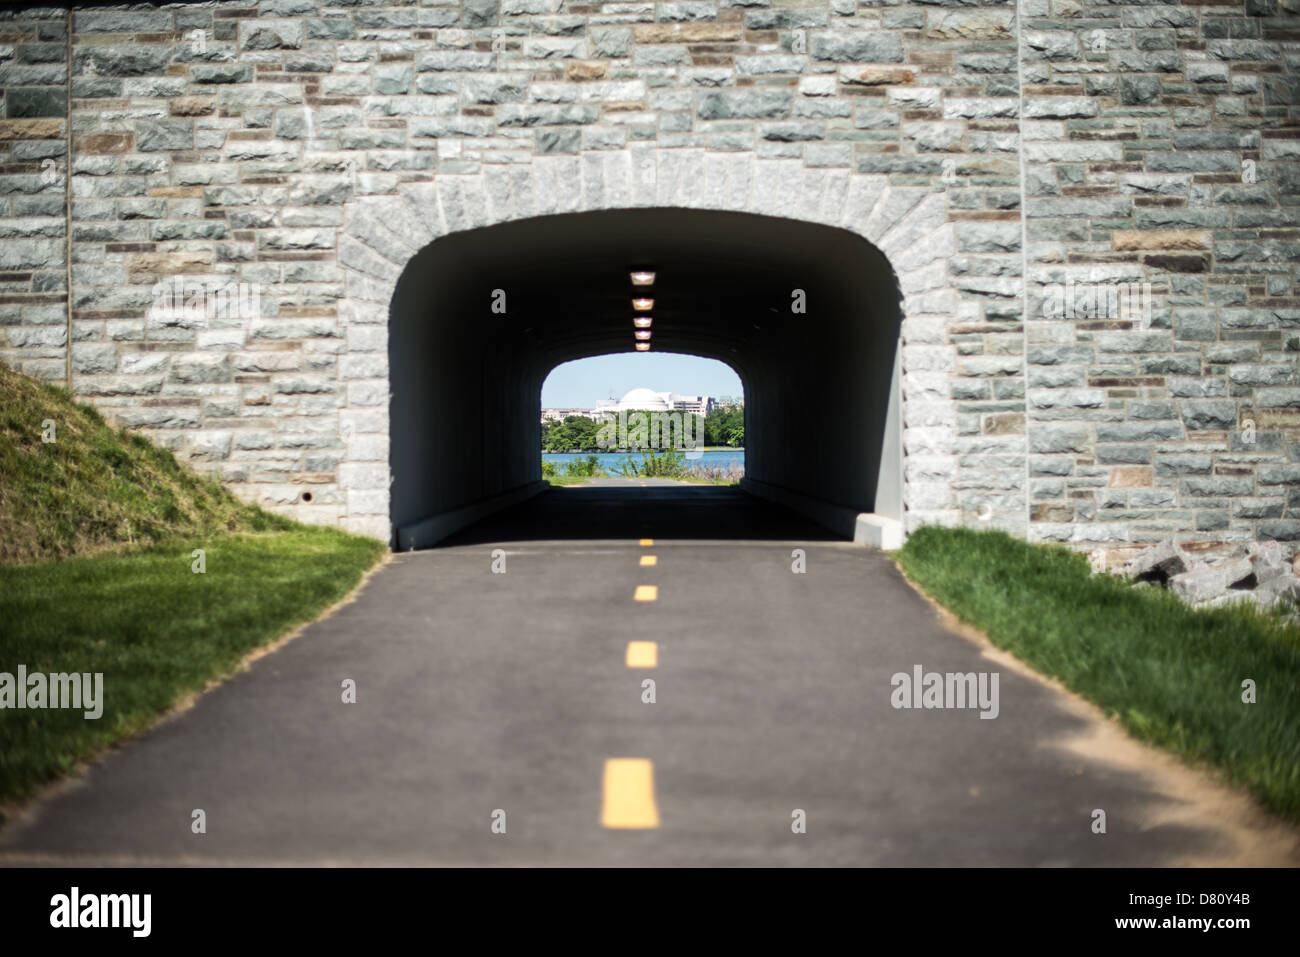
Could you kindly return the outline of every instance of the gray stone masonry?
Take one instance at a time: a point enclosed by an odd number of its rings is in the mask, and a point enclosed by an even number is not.
[[[242,496],[288,515],[388,538],[387,308],[400,270],[423,245],[447,233],[545,213],[659,205],[766,213],[853,229],[887,254],[905,293],[901,375],[906,523],[970,523],[1094,550],[1168,541],[1300,541],[1300,38],[1299,0],[1207,0],[1203,2],[784,0],[576,3],[563,0],[221,0],[193,3],[0,8],[0,357],[26,373],[61,384],[225,481]]]

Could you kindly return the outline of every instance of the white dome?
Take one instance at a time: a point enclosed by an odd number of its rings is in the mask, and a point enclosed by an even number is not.
[[[636,388],[624,395],[618,404],[619,408],[625,410],[660,411],[665,411],[669,409],[669,405],[662,395],[647,388]]]

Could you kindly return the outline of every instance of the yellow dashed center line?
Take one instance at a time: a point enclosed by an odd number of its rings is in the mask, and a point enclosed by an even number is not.
[[[657,668],[657,642],[651,641],[632,641],[628,643],[626,654],[626,666],[630,668]]]
[[[660,820],[654,796],[653,765],[649,759],[629,758],[612,758],[606,760],[604,769],[602,815],[601,822],[604,827],[615,829],[650,829],[659,827]]]
[[[654,829],[659,827],[660,820],[654,794],[653,765],[649,759],[629,758],[612,758],[605,761],[601,825],[610,829]],[[626,666],[630,668],[658,668],[658,647],[655,641],[632,641],[627,644]],[[658,588],[654,585],[637,585],[633,600],[640,602],[657,602]],[[640,555],[639,567],[657,566],[657,555]],[[654,539],[641,537],[639,544],[643,547],[653,547]]]

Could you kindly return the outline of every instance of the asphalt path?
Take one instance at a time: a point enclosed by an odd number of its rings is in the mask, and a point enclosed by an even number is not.
[[[169,719],[64,783],[0,832],[0,863],[147,863],[547,865],[1135,865],[1294,862],[1295,842],[1236,795],[1129,741],[1064,693],[950,628],[883,553],[845,543],[788,512],[729,488],[612,480],[587,486],[552,489],[430,550],[399,554],[371,577],[353,600]],[[922,672],[999,674],[997,716],[981,719],[979,708],[895,708],[892,677]],[[653,656],[653,667],[629,667],[629,644]],[[206,833],[192,833],[193,810],[205,811]],[[342,701],[344,679],[355,681],[356,703]],[[1095,832],[1096,810],[1105,811],[1106,833]]]

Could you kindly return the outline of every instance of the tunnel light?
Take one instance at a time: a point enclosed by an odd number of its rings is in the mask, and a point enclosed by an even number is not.
[[[636,330],[634,333],[634,338],[639,341],[648,341],[651,337],[651,332],[648,330]]]
[[[648,316],[638,316],[633,318],[634,327],[638,329],[648,329],[652,324],[652,317]]]
[[[655,278],[655,272],[651,271],[639,270],[630,272],[630,277],[632,285],[637,286],[650,286],[654,284]]]
[[[637,351],[648,351],[650,348],[650,342],[638,342],[634,345]]]
[[[648,312],[652,310],[654,306],[654,298],[637,298],[632,300],[633,309],[639,312]]]

